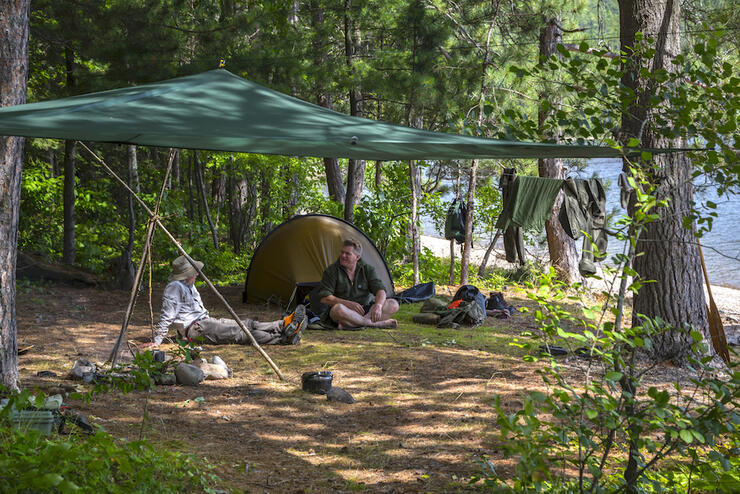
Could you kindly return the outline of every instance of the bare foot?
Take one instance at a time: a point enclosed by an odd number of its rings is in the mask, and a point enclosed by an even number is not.
[[[340,323],[337,323],[337,329],[340,330],[356,330],[361,329],[364,327],[362,326],[356,326],[344,325]]]
[[[389,320],[380,321],[375,324],[375,327],[379,328],[388,329],[396,329],[398,326],[398,321],[395,319],[387,319]]]

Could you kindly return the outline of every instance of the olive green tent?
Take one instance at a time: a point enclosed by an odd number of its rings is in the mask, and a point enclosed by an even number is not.
[[[485,139],[448,133],[430,132],[342,114],[283,94],[243,79],[222,69],[161,82],[0,109],[0,135],[7,135],[121,143],[179,148],[303,156],[390,160],[423,159],[595,157],[620,157],[620,152],[609,147],[581,145],[564,145]]]
[[[319,282],[326,267],[338,259],[344,239],[351,237],[359,241],[363,247],[362,260],[373,266],[384,285],[389,296],[395,294],[392,278],[384,259],[373,243],[364,233],[348,222],[328,215],[312,214],[296,216],[275,228],[265,237],[254,253],[249,267],[245,284],[244,301],[256,303],[276,298],[283,304],[289,301],[297,283]]]

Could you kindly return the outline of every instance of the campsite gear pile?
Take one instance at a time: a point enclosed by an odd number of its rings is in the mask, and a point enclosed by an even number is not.
[[[63,405],[63,399],[61,394],[55,394],[45,398],[41,406],[35,406],[28,403],[35,403],[35,398],[31,396],[30,401],[18,410],[14,402],[11,406],[9,417],[11,423],[14,427],[24,430],[35,430],[44,435],[49,435],[55,430],[61,434],[65,432],[65,423],[74,424],[83,433],[90,434],[94,432],[93,428],[84,416],[72,410],[67,406]],[[0,411],[10,404],[10,399],[1,399],[0,404]]]
[[[441,328],[456,328],[462,326],[475,327],[483,323],[486,317],[486,310],[499,310],[503,313],[497,317],[509,318],[517,309],[506,302],[501,292],[491,292],[489,300],[473,285],[463,285],[457,290],[451,302],[448,302],[436,297],[428,299],[422,306],[419,313],[412,316],[413,323],[435,325]]]
[[[174,385],[197,386],[205,380],[229,379],[233,373],[227,364],[217,355],[207,359],[196,353],[191,363],[180,362],[174,367],[174,371],[167,372],[155,375],[154,380],[156,385]],[[70,379],[82,381],[86,384],[103,382],[111,377],[116,377],[125,379],[128,375],[125,370],[117,373],[103,373],[99,371],[97,365],[85,359],[78,359],[74,364],[68,376]],[[172,356],[160,350],[151,352],[153,361],[161,363],[170,362],[174,360]]]
[[[456,328],[462,326],[467,326],[474,327],[479,325],[486,319],[485,310],[476,302],[459,299],[448,303],[440,298],[433,298],[426,301],[423,305],[419,313],[412,316],[414,323],[435,325],[441,328]]]
[[[98,371],[98,366],[94,363],[90,362],[85,359],[78,359],[73,365],[73,367],[69,374],[69,378],[75,380],[81,380],[84,384],[97,383],[107,378],[104,374]]]

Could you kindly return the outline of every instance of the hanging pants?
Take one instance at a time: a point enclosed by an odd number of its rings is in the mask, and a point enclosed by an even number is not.
[[[575,240],[584,235],[582,258],[579,264],[579,270],[582,275],[591,275],[596,273],[595,261],[601,261],[606,255],[608,240],[605,229],[606,223],[606,198],[603,185],[598,177],[587,180],[579,179],[568,179],[563,186],[564,201],[559,214],[559,220],[566,234]],[[594,251],[594,245],[598,251],[598,257]]]
[[[185,331],[185,336],[190,340],[203,337],[206,344],[241,344],[248,345],[252,342],[233,319],[224,318],[218,319],[207,317],[192,324]],[[283,336],[284,320],[279,320],[268,322],[259,322],[244,318],[243,323],[250,332],[258,344],[265,345],[280,344]]]

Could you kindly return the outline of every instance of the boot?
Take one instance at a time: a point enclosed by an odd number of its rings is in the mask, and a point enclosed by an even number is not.
[[[516,308],[508,304],[504,299],[502,292],[491,292],[486,304],[486,309],[505,310],[512,314],[516,311]]]

